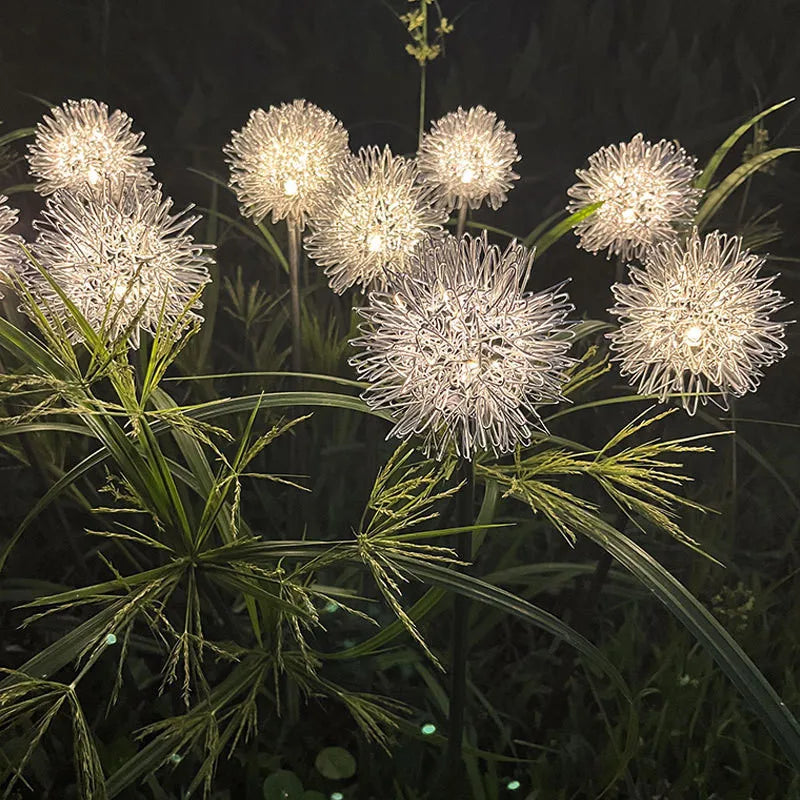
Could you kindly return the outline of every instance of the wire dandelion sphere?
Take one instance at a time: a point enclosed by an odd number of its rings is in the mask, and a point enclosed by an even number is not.
[[[557,288],[535,294],[524,291],[534,254],[513,241],[505,251],[488,243],[485,235],[426,242],[415,254],[416,270],[399,276],[391,292],[371,292],[367,307],[358,310],[365,321],[360,328],[362,335],[352,343],[363,350],[350,360],[360,376],[371,384],[362,396],[371,408],[388,410],[396,422],[389,435],[403,438],[415,435],[423,437],[423,450],[441,459],[452,446],[462,458],[470,460],[479,452],[490,451],[497,456],[529,443],[534,429],[545,430],[536,406],[560,401],[567,368],[574,362],[568,355],[571,326],[566,317],[573,308],[566,294]]]
[[[465,111],[460,107],[432,124],[430,132],[423,137],[417,158],[420,171],[425,181],[436,187],[442,201],[448,211],[466,206],[476,210],[488,197],[488,204],[496,211],[507,199],[507,193],[519,176],[512,169],[512,165],[519,160],[514,134],[506,129],[504,122],[480,105]]]
[[[34,223],[38,233],[33,252],[38,262],[94,329],[114,342],[125,336],[133,347],[139,347],[141,331],[169,333],[175,337],[200,319],[192,310],[201,308],[198,296],[202,288],[210,279],[207,266],[213,260],[207,252],[213,246],[196,244],[188,231],[200,217],[183,212],[171,215],[172,199],[162,197],[160,187],[142,188],[134,184],[113,185],[106,182],[101,195],[59,192],[49,199],[41,220]],[[64,325],[73,342],[83,338],[73,323],[60,295],[39,271],[30,266],[23,277],[32,295],[49,319]]]
[[[622,372],[641,394],[656,394],[663,402],[670,393],[683,393],[682,404],[693,415],[699,402],[706,403],[709,392],[716,389],[720,396],[711,398],[725,409],[729,395],[740,396],[757,389],[764,368],[782,357],[786,350],[784,339],[785,323],[773,321],[771,315],[787,305],[780,292],[771,287],[776,276],[758,277],[764,258],[745,250],[739,237],[714,232],[702,238],[694,230],[685,244],[676,242],[659,245],[650,251],[644,268],[630,267],[630,284],[615,284],[612,289],[617,304],[609,311],[620,319],[620,329],[608,334]]]
[[[119,183],[123,181],[149,187],[154,182],[149,170],[153,165],[152,159],[140,155],[146,150],[141,141],[144,134],[131,131],[132,119],[125,113],[117,109],[110,114],[107,106],[92,99],[67,100],[62,106],[54,108],[37,125],[34,142],[29,146],[27,155],[31,174],[37,179],[36,190],[45,196],[59,190],[102,192],[105,182]]]
[[[8,198],[0,194],[0,284],[7,284],[11,282],[11,276],[16,274],[24,257],[21,248],[23,238],[8,231],[17,223],[18,216],[17,211],[7,205]],[[0,300],[4,295],[0,289]]]
[[[575,171],[580,181],[567,190],[571,199],[566,209],[572,213],[602,200],[603,205],[575,228],[581,248],[594,253],[606,249],[608,258],[614,255],[626,260],[643,257],[650,246],[671,240],[692,222],[701,192],[694,187],[696,159],[688,154],[675,142],[660,141],[654,144],[645,141],[640,132],[630,142],[604,147],[589,157],[589,168]]]
[[[339,294],[357,283],[364,288],[386,289],[389,273],[403,274],[416,247],[427,237],[441,235],[442,225],[447,220],[447,211],[435,203],[434,188],[421,183],[416,163],[406,158],[393,155],[388,147],[381,150],[375,146],[361,149],[356,157],[349,158],[338,172],[333,190],[322,200],[318,212],[311,222],[311,232],[305,242],[306,251],[316,263],[324,268],[332,289]]]
[[[335,171],[348,154],[348,132],[332,114],[305,100],[299,99],[265,111],[260,108],[252,111],[248,121],[241,130],[232,132],[232,140],[223,148],[232,172],[230,183],[237,196],[244,216],[251,217],[258,223],[271,213],[273,223],[288,218],[295,219],[303,227],[330,186]]]

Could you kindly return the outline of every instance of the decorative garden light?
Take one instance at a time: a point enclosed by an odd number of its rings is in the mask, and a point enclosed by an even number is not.
[[[301,371],[299,261],[301,231],[329,190],[336,171],[348,155],[348,132],[332,114],[302,99],[280,106],[253,110],[247,123],[241,130],[233,132],[231,142],[223,148],[232,171],[230,184],[238,197],[243,215],[259,223],[271,212],[273,223],[285,219],[288,225],[293,345],[293,363],[295,371]]]
[[[207,265],[213,260],[206,252],[212,246],[196,244],[188,231],[199,218],[183,212],[171,215],[172,199],[162,197],[160,187],[146,188],[126,183],[116,186],[106,182],[100,195],[57,192],[48,202],[42,218],[34,224],[39,234],[32,248],[36,259],[96,330],[104,330],[111,341],[126,336],[134,348],[139,346],[140,330],[155,332],[163,315],[162,331],[181,323],[182,317],[197,318],[188,308],[201,308],[196,294],[209,280]],[[69,322],[63,301],[50,283],[32,266],[28,266],[22,276],[32,295],[49,318],[57,317],[65,323],[72,339],[79,340],[81,335]]]
[[[580,247],[594,253],[607,248],[609,258],[615,255],[626,261],[632,258],[643,258],[648,247],[674,238],[681,227],[687,226],[693,218],[701,192],[692,185],[698,173],[694,166],[696,159],[688,154],[676,143],[662,140],[655,144],[645,141],[640,132],[630,142],[604,147],[589,157],[589,168],[575,171],[580,181],[567,190],[571,199],[567,210],[572,213],[597,202],[604,203],[593,214],[575,227]]]
[[[434,189],[420,182],[417,166],[412,160],[392,155],[389,148],[368,147],[359,151],[358,156],[349,158],[337,173],[334,188],[321,202],[317,213],[311,222],[311,233],[306,240],[307,253],[320,265],[324,267],[332,289],[339,294],[356,283],[365,288],[386,288],[388,272],[403,273],[413,251],[427,235],[441,233],[448,212],[434,202]]]
[[[663,400],[671,393],[684,393],[683,405],[691,415],[695,412],[699,401],[706,402],[706,393],[716,388],[721,395],[720,405],[726,407],[728,395],[738,396],[756,390],[764,368],[783,356],[786,349],[783,339],[785,323],[773,321],[770,316],[787,304],[781,294],[771,286],[776,276],[758,277],[764,259],[742,248],[742,239],[714,232],[701,238],[694,230],[686,243],[665,243],[650,249],[644,268],[630,267],[630,283],[611,287],[617,303],[610,311],[621,320],[620,329],[608,334],[622,371],[642,394],[656,394]]]
[[[457,237],[463,233],[468,208],[477,209],[488,197],[488,204],[496,210],[505,202],[513,181],[520,177],[512,169],[512,165],[519,160],[514,134],[506,129],[505,123],[480,105],[465,111],[460,107],[432,124],[430,132],[422,138],[417,159],[420,171],[425,181],[436,187],[441,199],[448,211],[458,208],[459,214]]]
[[[23,242],[22,237],[8,232],[17,222],[17,211],[6,204],[8,200],[7,196],[0,195],[0,285],[10,283],[10,276],[17,272],[20,262],[24,257],[20,247]],[[0,299],[4,296],[0,291]]]
[[[470,461],[479,450],[501,454],[513,450],[516,445],[529,443],[534,428],[544,428],[535,406],[560,401],[566,370],[573,360],[568,357],[570,324],[565,320],[572,308],[565,293],[556,289],[535,294],[524,291],[534,254],[514,242],[504,251],[488,244],[485,234],[480,237],[449,237],[441,241],[429,240],[415,253],[413,269],[396,277],[390,292],[371,292],[367,307],[358,310],[367,322],[361,328],[363,334],[352,343],[363,350],[351,360],[361,377],[372,385],[363,394],[370,407],[389,410],[396,422],[390,434],[401,438],[416,435],[423,437],[423,449],[441,459],[452,445],[460,456]]]
[[[40,194],[48,195],[58,190],[80,191],[87,188],[100,193],[106,181],[135,183],[140,186],[151,186],[154,181],[148,169],[154,165],[151,159],[141,155],[147,149],[141,143],[144,134],[131,132],[132,118],[118,109],[109,114],[107,105],[90,99],[67,100],[62,106],[54,108],[37,125],[35,139],[27,151],[31,174],[37,179],[36,189]]]

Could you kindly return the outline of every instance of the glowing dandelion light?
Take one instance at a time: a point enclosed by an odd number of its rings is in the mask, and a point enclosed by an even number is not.
[[[45,196],[59,190],[80,191],[88,189],[99,193],[107,181],[118,184],[124,181],[144,187],[154,184],[149,171],[154,161],[141,155],[146,149],[141,143],[144,134],[131,131],[132,119],[119,109],[110,113],[106,105],[90,99],[69,100],[59,107],[52,109],[37,125],[35,139],[27,151],[31,174],[37,179],[36,190]]]
[[[532,266],[533,253],[514,242],[504,251],[488,244],[485,234],[481,237],[447,238],[441,241],[429,240],[414,254],[414,269],[396,278],[390,292],[372,291],[367,307],[358,310],[366,322],[361,327],[362,335],[352,343],[361,350],[351,361],[360,377],[371,384],[362,397],[372,408],[389,410],[395,421],[390,437],[422,436],[424,450],[440,458],[452,447],[466,460],[483,450],[498,455],[513,450],[516,445],[529,443],[534,429],[544,429],[536,406],[559,401],[571,360],[568,356],[570,323],[566,319],[572,308],[565,293],[557,289],[534,294],[523,290]]]
[[[685,393],[682,403],[690,414],[708,397],[702,393],[717,392],[721,395],[713,399],[726,408],[728,395],[739,396],[757,389],[764,368],[785,355],[784,323],[771,320],[772,315],[787,304],[772,284],[776,276],[759,277],[764,259],[743,249],[740,238],[714,232],[702,238],[694,230],[686,243],[666,243],[649,250],[645,268],[631,267],[629,284],[615,284],[612,288],[617,304],[609,311],[620,319],[620,328],[608,335],[624,376],[643,394],[657,394],[663,401],[670,393]]]
[[[8,231],[17,223],[18,212],[6,204],[8,199],[6,196],[0,195],[0,284],[8,284],[12,277],[17,271],[24,256],[20,248],[23,243],[23,238]],[[0,298],[4,297],[2,291],[0,291]]]
[[[506,129],[505,123],[480,105],[465,111],[460,107],[432,124],[431,131],[424,136],[420,145],[417,160],[423,179],[435,187],[447,210],[467,208],[476,209],[486,200],[495,211],[506,201],[508,192],[519,177],[512,169],[512,165],[519,160],[514,134]]]
[[[224,149],[231,171],[231,185],[236,193],[244,215],[258,222],[271,213],[273,222],[289,218],[304,227],[331,183],[335,171],[348,154],[348,134],[340,122],[330,113],[304,100],[300,99],[265,111],[260,109],[253,110],[246,125],[240,130],[232,133],[232,140]]]
[[[607,250],[609,259],[613,254],[625,260],[643,257],[648,247],[674,238],[680,229],[690,223],[695,213],[700,192],[692,186],[698,171],[694,167],[696,159],[690,156],[676,143],[662,140],[654,144],[645,141],[641,132],[629,142],[602,148],[589,157],[589,168],[575,171],[580,181],[567,190],[571,200],[567,208],[572,213],[602,200],[603,205],[591,216],[578,225],[575,230],[579,238],[579,247],[591,252]]]
[[[141,331],[156,332],[160,322],[164,332],[174,326],[181,329],[199,317],[188,308],[197,309],[201,307],[196,295],[209,278],[207,265],[213,260],[207,252],[212,246],[195,244],[188,232],[199,218],[183,212],[171,215],[172,200],[162,197],[160,187],[142,188],[133,183],[116,186],[106,183],[100,195],[58,192],[49,200],[41,220],[34,224],[39,234],[32,248],[37,260],[96,331],[102,331],[111,341],[126,336],[133,347],[138,347]],[[60,296],[40,272],[29,265],[22,278],[46,315],[65,324],[72,339],[81,340],[80,334],[69,321],[68,313]]]
[[[350,158],[337,173],[334,189],[323,199],[311,225],[311,232],[305,242],[307,252],[316,263],[325,268],[331,288],[338,294],[357,283],[365,288],[386,288],[389,272],[403,273],[415,248],[428,236],[440,234],[448,213],[434,202],[434,190],[420,181],[417,167],[413,161],[392,154],[388,147],[381,151],[376,147],[361,149],[357,157]]]

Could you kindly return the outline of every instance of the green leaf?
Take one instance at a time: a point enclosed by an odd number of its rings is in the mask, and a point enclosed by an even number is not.
[[[264,800],[301,800],[304,792],[302,783],[294,773],[286,770],[281,770],[268,776],[265,780],[263,786],[263,794]]]
[[[620,764],[609,786],[613,785],[624,772],[636,748],[638,739],[638,714],[630,691],[624,679],[612,662],[595,646],[579,633],[550,613],[503,589],[490,585],[479,579],[433,563],[421,563],[398,554],[394,559],[398,564],[404,565],[408,572],[419,579],[458,593],[482,603],[493,606],[533,624],[559,638],[579,651],[592,666],[608,676],[628,705],[629,709],[625,748],[620,755]]]
[[[36,132],[36,128],[30,127],[20,128],[9,132],[0,137],[0,148],[17,140],[34,136]]]
[[[643,549],[614,528],[598,520],[595,528],[587,528],[584,533],[609,553],[638,578],[696,639],[711,655],[742,695],[749,707],[764,724],[796,770],[800,770],[800,725],[762,673],[709,611],[675,578]]]
[[[695,183],[696,187],[704,190],[709,187],[717,170],[725,156],[742,136],[759,121],[774,111],[783,107],[795,99],[789,98],[759,113],[739,127],[726,139],[709,160],[703,171]]]
[[[325,777],[332,780],[343,780],[348,779],[354,776],[356,772],[357,766],[355,758],[346,750],[340,747],[327,747],[320,751],[315,760],[315,768]]]
[[[699,210],[695,219],[695,224],[698,230],[702,229],[719,209],[732,192],[748,178],[767,164],[783,155],[796,152],[800,152],[800,148],[794,147],[786,147],[769,150],[752,158],[731,172],[713,191],[709,192]]]
[[[568,232],[593,214],[602,205],[603,201],[598,201],[587,206],[575,212],[565,219],[558,223],[543,234],[530,245],[535,249],[536,258],[540,258],[545,251]]]

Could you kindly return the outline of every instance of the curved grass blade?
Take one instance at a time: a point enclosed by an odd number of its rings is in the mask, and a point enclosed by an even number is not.
[[[800,152],[800,148],[794,147],[784,147],[770,150],[755,156],[734,170],[712,191],[707,195],[696,216],[694,224],[701,231],[735,189],[749,177],[772,161],[788,153]]]
[[[558,219],[566,214],[565,209],[561,209],[556,212],[545,219],[530,232],[522,241],[523,246],[530,247],[543,232],[553,223]]]
[[[697,188],[705,190],[711,183],[716,172],[724,158],[735,144],[749,129],[766,116],[792,102],[796,98],[789,98],[759,113],[740,126],[728,137],[711,157],[695,184]]]
[[[686,588],[652,557],[629,538],[600,520],[593,526],[587,526],[583,533],[604,549],[639,579],[711,655],[722,670],[736,687],[750,708],[763,723],[795,769],[800,771],[800,725],[765,677],[718,621]]]
[[[36,132],[36,128],[32,127],[26,127],[13,130],[1,136],[0,137],[0,147],[2,147],[18,140],[34,136]]]
[[[565,219],[558,223],[543,234],[530,245],[535,250],[536,258],[540,258],[546,250],[572,229],[589,217],[602,205],[602,200],[585,207],[575,212]]]
[[[625,747],[620,757],[620,764],[606,791],[621,777],[634,753],[638,740],[638,715],[632,695],[624,679],[612,662],[594,645],[572,628],[550,613],[513,594],[473,577],[439,565],[428,563],[422,565],[419,561],[396,555],[397,564],[404,564],[408,572],[421,580],[458,593],[477,601],[497,608],[529,622],[559,638],[579,651],[592,666],[608,676],[628,704],[629,710]]]

